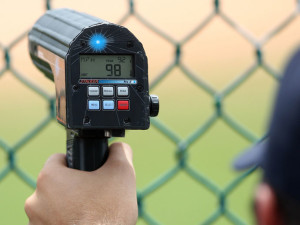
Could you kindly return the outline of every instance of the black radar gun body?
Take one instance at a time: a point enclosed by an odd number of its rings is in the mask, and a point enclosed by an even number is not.
[[[141,43],[127,28],[108,22],[86,14],[67,9],[57,9],[48,11],[36,22],[28,35],[30,55],[35,66],[55,83],[56,97],[56,117],[58,122],[65,126],[67,134],[67,161],[68,167],[86,171],[93,171],[102,166],[108,155],[108,137],[125,137],[125,130],[147,130],[150,125],[150,116],[158,116],[159,106],[159,98],[154,95],[149,95],[148,72],[147,56]]]

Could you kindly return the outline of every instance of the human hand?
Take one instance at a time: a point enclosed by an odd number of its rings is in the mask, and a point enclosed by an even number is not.
[[[56,154],[50,157],[41,171],[38,177],[36,191],[26,200],[25,207],[25,211],[29,219],[29,225],[128,225],[132,225],[136,224],[138,212],[137,206],[136,193],[135,173],[132,161],[132,151],[129,145],[122,143],[113,143],[109,149],[109,156],[106,162],[99,170],[88,172],[67,168],[66,163],[65,154]]]

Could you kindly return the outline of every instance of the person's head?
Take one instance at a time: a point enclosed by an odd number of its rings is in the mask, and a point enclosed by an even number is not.
[[[281,80],[273,114],[268,133],[268,137],[237,158],[233,166],[239,170],[248,168],[257,165],[263,169],[263,179],[256,192],[255,203],[255,208],[258,224],[263,225],[300,225],[300,50],[292,58],[289,63]]]

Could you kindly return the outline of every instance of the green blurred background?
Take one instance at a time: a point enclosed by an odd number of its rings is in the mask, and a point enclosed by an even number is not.
[[[142,210],[138,225],[149,224],[204,224],[216,211],[221,213],[212,223],[217,225],[238,224],[255,224],[252,212],[252,196],[260,175],[258,170],[244,177],[225,198],[226,211],[217,211],[222,203],[222,191],[242,174],[233,171],[231,167],[232,159],[253,142],[263,136],[268,122],[278,78],[287,60],[296,47],[300,38],[298,11],[299,2],[292,0],[225,0],[221,1],[203,0],[134,0],[115,0],[111,1],[97,0],[53,0],[49,2],[52,8],[67,7],[90,14],[115,23],[121,22],[134,33],[144,45],[149,61],[149,75],[152,86],[151,93],[159,95],[161,107],[159,116],[148,131],[128,131],[124,139],[119,139],[130,144],[134,152],[134,164],[136,169],[138,193],[145,194],[154,183],[157,189],[141,198]],[[0,9],[0,173],[0,224],[26,224],[27,220],[23,207],[25,199],[35,190],[13,170],[1,177],[9,164],[8,152],[13,151],[16,144],[49,115],[49,102],[22,83],[20,79],[38,87],[50,96],[54,96],[54,85],[41,74],[32,64],[28,54],[26,33],[38,18],[45,12],[47,2],[42,0],[29,0],[23,1],[1,0]],[[53,119],[44,128],[18,149],[15,156],[17,167],[35,180],[47,157],[57,152],[65,152],[65,130]],[[258,67],[242,83],[221,101],[222,114],[216,114],[216,99],[252,66]],[[177,172],[165,182],[157,184],[155,181],[174,168]],[[185,165],[180,168],[177,152],[181,149],[188,158]],[[204,177],[218,190],[214,192],[204,186],[209,182],[200,182],[199,177]],[[177,43],[181,45],[180,64],[175,64]],[[211,94],[195,83],[202,81],[211,88]],[[162,127],[174,133],[175,139],[169,138]],[[198,180],[187,174],[187,168],[195,172]],[[10,66],[5,62],[5,49],[10,57]],[[257,49],[262,55],[262,61],[257,64]],[[218,116],[206,129],[205,125],[208,120]],[[189,73],[184,73],[180,66],[188,67]],[[167,74],[163,72],[170,66],[173,68]],[[234,25],[230,26],[229,20],[234,21]],[[189,146],[183,147],[192,139]],[[209,22],[203,23],[209,18]]]

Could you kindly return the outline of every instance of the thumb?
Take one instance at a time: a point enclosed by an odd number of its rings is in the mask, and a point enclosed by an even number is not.
[[[60,168],[65,167],[63,168],[67,167],[66,159],[66,155],[65,154],[57,153],[49,157],[44,166],[44,168],[49,168],[47,167],[54,168]]]
[[[116,142],[118,143],[113,143],[109,148],[109,155],[106,163],[104,164],[107,165],[118,163],[122,163],[123,162],[128,164],[129,163],[133,168],[133,155],[131,147],[128,144],[120,142]]]

